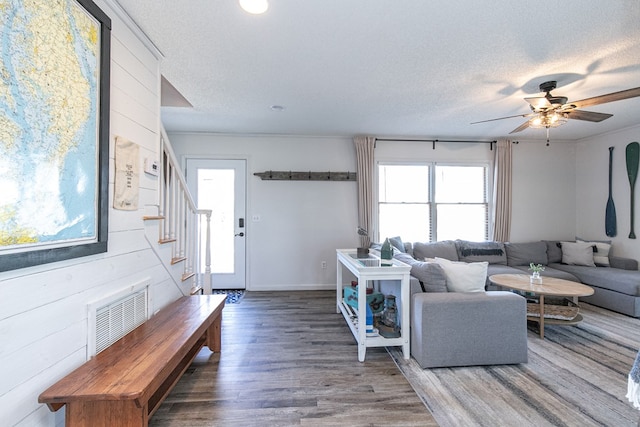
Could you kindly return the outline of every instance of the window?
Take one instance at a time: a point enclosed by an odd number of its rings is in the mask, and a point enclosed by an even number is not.
[[[431,163],[429,164],[378,164],[378,220],[379,240],[389,237],[398,236],[407,241],[430,241],[454,239],[462,239],[474,241],[482,241],[488,238],[487,165],[443,165]]]

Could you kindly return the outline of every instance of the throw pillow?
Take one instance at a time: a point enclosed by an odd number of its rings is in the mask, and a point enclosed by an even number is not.
[[[456,240],[455,243],[460,261],[469,262],[477,262],[486,261],[490,264],[498,264],[507,265],[507,257],[504,248],[504,244],[501,242],[490,241],[478,242],[474,242],[463,240]]]
[[[593,247],[593,259],[596,266],[610,267],[609,255],[611,247],[611,241],[589,241],[579,238],[575,238],[579,242],[585,242],[591,244]]]
[[[389,238],[389,240],[392,246],[399,250],[400,252],[404,253],[406,252],[404,243],[403,242],[400,236],[395,237]]]
[[[424,292],[447,292],[446,278],[444,271],[440,265],[434,262],[425,262],[416,260],[406,253],[396,253],[394,258],[406,264],[411,266],[410,274],[421,282]]]
[[[585,242],[561,242],[562,254],[562,264],[589,266],[596,267],[593,258],[593,248],[592,244]]]
[[[549,264],[554,263],[562,263],[562,251],[560,241],[544,241],[547,246],[547,255]]]
[[[482,262],[468,263],[451,261],[441,258],[436,258],[436,262],[441,266],[444,271],[448,290],[454,292],[484,292],[485,286],[487,276],[488,262]]]
[[[539,242],[513,243],[505,243],[505,247],[507,255],[507,265],[512,266],[519,266],[523,265],[528,266],[530,263],[546,265],[548,264],[547,251],[547,244],[541,241]]]
[[[448,292],[446,275],[442,267],[438,263],[432,262],[422,262],[418,261],[412,265],[410,274],[414,277],[418,279],[421,283],[425,292]]]

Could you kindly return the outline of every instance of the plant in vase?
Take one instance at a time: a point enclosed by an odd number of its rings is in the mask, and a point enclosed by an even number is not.
[[[540,275],[541,272],[545,270],[545,268],[542,264],[538,264],[530,263],[529,270],[531,270],[532,274],[530,279],[531,283],[536,284],[540,284],[542,283],[542,279]]]

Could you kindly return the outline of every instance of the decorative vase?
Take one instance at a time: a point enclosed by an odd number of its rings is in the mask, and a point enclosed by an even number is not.
[[[540,272],[536,271],[534,271],[531,276],[530,279],[530,283],[533,284],[542,284],[542,277],[540,276]]]
[[[393,257],[393,250],[390,242],[388,238],[386,238],[381,248],[381,259],[386,260],[391,260]]]
[[[357,250],[357,258],[368,258],[369,254],[369,248],[365,247],[358,247]]]
[[[393,295],[387,295],[385,298],[385,307],[379,328],[379,334],[386,338],[396,338],[401,336],[398,324],[398,315],[396,301],[396,297]]]

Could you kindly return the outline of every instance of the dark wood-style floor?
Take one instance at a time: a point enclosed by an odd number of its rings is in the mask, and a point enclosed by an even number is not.
[[[248,292],[239,304],[228,304],[223,311],[222,353],[214,355],[205,347],[150,421],[150,426],[379,426],[437,426],[435,420],[398,369],[384,348],[368,349],[365,363],[358,362],[356,344],[343,318],[335,309],[335,293],[328,291],[301,291],[297,292]]]

